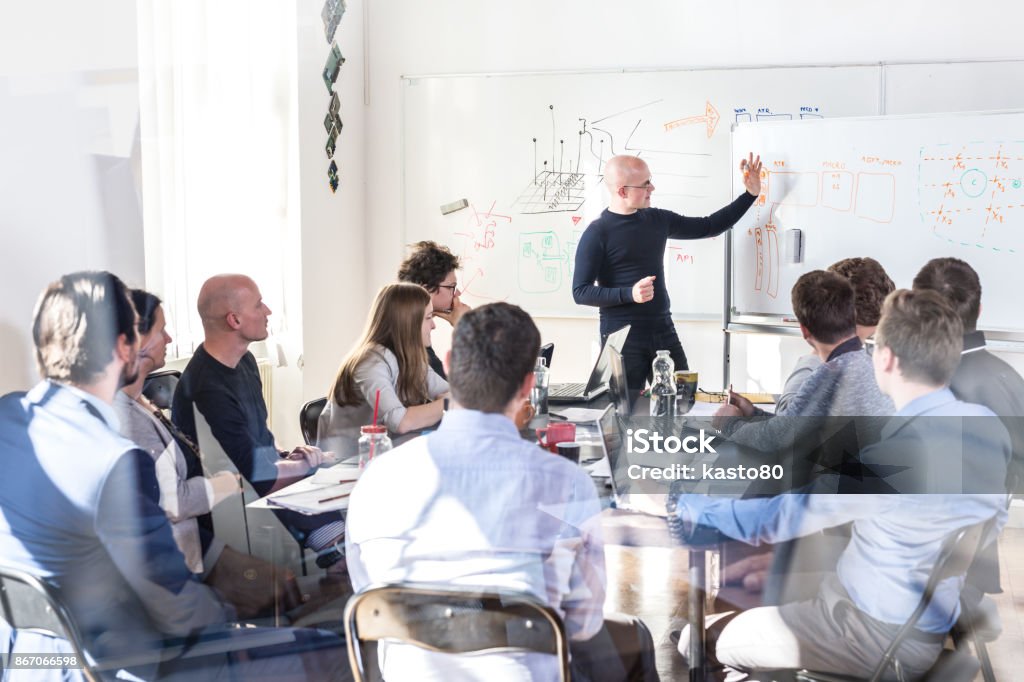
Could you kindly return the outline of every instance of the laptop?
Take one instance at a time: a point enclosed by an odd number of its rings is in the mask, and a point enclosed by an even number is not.
[[[610,480],[615,508],[661,517],[665,517],[667,513],[665,506],[667,489],[661,494],[630,493],[628,487],[624,491],[620,485],[627,474],[626,469],[631,464],[638,464],[643,467],[655,467],[665,464],[658,461],[657,456],[646,458],[634,455],[627,462],[623,456],[625,450],[620,418],[616,413],[613,406],[609,405],[597,422],[600,435],[600,445],[608,461],[611,474]]]
[[[549,386],[548,397],[550,403],[561,403],[588,402],[608,391],[608,383],[611,371],[610,366],[610,350],[613,349],[620,353],[630,330],[630,325],[627,325],[608,335],[598,356],[588,381],[584,383],[554,383]]]
[[[545,360],[545,365],[550,369],[552,364],[554,348],[554,344],[549,342],[541,346],[539,352],[539,357],[543,357]]]
[[[632,415],[632,406],[629,394],[625,366],[621,353],[613,347],[609,352],[610,372],[609,389],[611,404],[615,407],[615,411],[619,417],[626,418]]]

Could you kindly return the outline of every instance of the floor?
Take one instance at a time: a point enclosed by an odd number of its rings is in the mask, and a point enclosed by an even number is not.
[[[687,680],[687,668],[670,637],[670,631],[679,629],[684,622],[689,585],[687,581],[688,554],[685,549],[673,546],[664,532],[664,521],[650,517],[614,515],[605,522],[608,596],[605,610],[639,615],[652,631],[656,646],[657,665],[662,680]],[[997,680],[1010,681],[1024,678],[1024,623],[1024,528],[1006,528],[1000,538],[1001,575],[1004,593],[994,596],[1004,628],[1000,638],[988,646]],[[742,602],[744,589],[738,587],[728,590],[729,597]],[[753,605],[757,598],[748,594]],[[738,553],[733,549],[729,561]],[[715,608],[722,607],[720,599]]]

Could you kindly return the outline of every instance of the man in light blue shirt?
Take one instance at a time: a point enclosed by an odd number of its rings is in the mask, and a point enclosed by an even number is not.
[[[729,669],[728,679],[743,679],[746,670],[800,668],[854,675],[869,675],[898,630],[914,610],[944,539],[957,529],[995,517],[997,530],[1006,522],[1004,480],[1010,449],[1007,432],[987,408],[957,401],[947,386],[959,360],[962,326],[956,313],[935,293],[900,290],[886,299],[872,361],[879,388],[894,401],[898,413],[883,430],[882,441],[860,452],[860,477],[821,477],[805,492],[760,499],[730,500],[684,495],[670,502],[670,523],[685,542],[694,529],[713,528],[728,536],[754,544],[792,539],[852,521],[852,538],[839,560],[835,576],[828,578],[815,598],[782,606],[755,608],[738,616],[725,627],[717,641],[717,660]],[[910,678],[923,674],[938,657],[944,636],[958,616],[962,576],[940,582],[931,605],[897,653],[899,664]]]
[[[541,336],[529,315],[516,306],[497,302],[465,312],[455,329],[448,372],[455,409],[446,413],[437,431],[408,442],[373,460],[351,494],[346,539],[348,566],[355,591],[375,583],[422,582],[528,591],[552,606],[563,619],[570,642],[574,680],[656,680],[651,637],[639,622],[605,623],[605,568],[600,523],[601,508],[593,482],[582,468],[521,438],[512,418],[532,389]],[[408,645],[390,644],[380,649],[381,669],[387,680],[529,680],[554,678],[556,662],[547,654],[509,653],[460,656],[427,652]]]

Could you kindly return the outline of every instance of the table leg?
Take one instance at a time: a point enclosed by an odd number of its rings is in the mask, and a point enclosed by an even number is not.
[[[706,571],[706,552],[702,549],[689,549],[689,599],[688,618],[690,625],[689,658],[689,682],[704,682],[705,676],[705,667],[706,637],[705,633]]]

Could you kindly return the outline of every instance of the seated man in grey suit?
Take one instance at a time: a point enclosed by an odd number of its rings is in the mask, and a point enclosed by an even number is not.
[[[954,258],[937,258],[928,262],[913,279],[914,290],[935,290],[957,310],[963,324],[964,332],[960,363],[950,383],[951,390],[961,400],[984,405],[1001,417],[1009,430],[1013,444],[1014,457],[1011,462],[1009,483],[1013,489],[1020,491],[1024,482],[1024,378],[1007,363],[987,350],[985,334],[976,328],[982,305],[982,287],[978,275],[967,262]]]
[[[950,382],[950,390],[961,400],[982,405],[990,409],[1002,419],[1010,434],[1013,453],[1008,472],[1007,483],[1008,492],[1024,491],[1024,379],[1005,361],[987,350],[984,332],[977,329],[977,323],[981,310],[982,287],[978,275],[967,262],[954,258],[938,258],[930,261],[918,272],[913,281],[914,290],[932,290],[937,292],[956,309],[962,321],[964,330],[960,363]],[[970,585],[983,592],[1001,593],[997,547],[993,545],[975,562],[970,575]]]
[[[136,314],[123,282],[108,272],[84,272],[64,276],[46,289],[38,303],[33,328],[36,356],[44,380],[26,394],[9,394],[0,400],[0,454],[6,465],[0,480],[0,553],[4,563],[44,578],[55,585],[80,630],[87,653],[101,663],[129,659],[128,672],[144,679],[339,679],[349,677],[340,640],[328,633],[300,630],[230,629],[226,623],[234,616],[211,589],[198,582],[186,566],[161,507],[153,458],[117,433],[118,420],[112,405],[118,389],[136,378],[138,344]],[[18,652],[67,653],[66,644],[32,631],[18,631],[12,639],[0,620],[0,648]],[[188,650],[205,638],[236,647],[236,652],[191,657],[163,651],[172,642]]]

